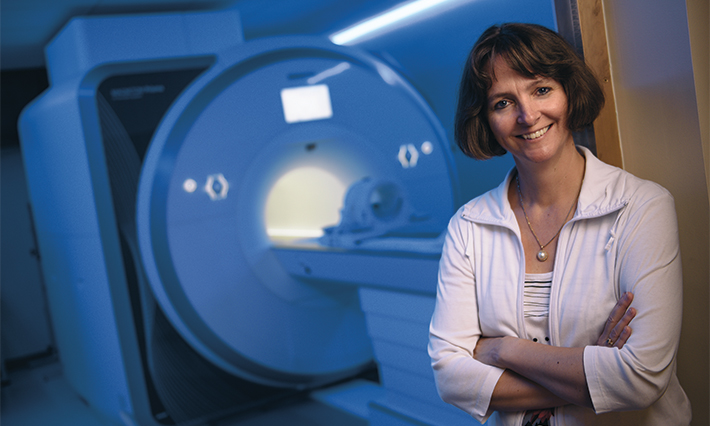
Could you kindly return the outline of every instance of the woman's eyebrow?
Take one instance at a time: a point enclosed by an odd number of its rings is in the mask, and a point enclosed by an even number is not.
[[[531,79],[530,82],[525,86],[525,90],[529,90],[531,88],[540,84],[545,83],[552,79],[549,77],[545,77],[541,76]],[[487,102],[491,102],[495,99],[503,97],[512,97],[514,93],[505,91],[499,92],[493,92],[487,96]]]

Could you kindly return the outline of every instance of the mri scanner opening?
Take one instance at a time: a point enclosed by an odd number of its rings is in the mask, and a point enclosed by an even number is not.
[[[268,193],[265,209],[265,218],[267,233],[272,239],[291,239],[317,238],[323,236],[323,228],[338,223],[339,219],[339,213],[345,193],[345,185],[335,176],[326,170],[310,167],[304,167],[289,171],[279,178]]]

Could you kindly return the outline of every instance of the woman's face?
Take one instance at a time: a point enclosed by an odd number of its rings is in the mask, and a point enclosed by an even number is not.
[[[500,145],[513,155],[516,161],[542,163],[561,154],[565,148],[574,147],[572,134],[567,125],[567,97],[562,86],[555,80],[543,77],[535,78],[528,78],[512,70],[502,58],[493,59],[492,67],[495,77],[488,92],[487,107],[487,116],[489,125]]]

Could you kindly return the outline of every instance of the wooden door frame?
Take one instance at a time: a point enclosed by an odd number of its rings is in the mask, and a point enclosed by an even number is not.
[[[601,82],[605,97],[605,105],[593,126],[594,134],[594,150],[598,158],[607,163],[618,167],[623,168],[623,159],[620,141],[619,130],[614,92],[612,81],[603,5],[602,0],[556,0],[555,5],[558,24],[558,30],[575,48],[580,53]]]

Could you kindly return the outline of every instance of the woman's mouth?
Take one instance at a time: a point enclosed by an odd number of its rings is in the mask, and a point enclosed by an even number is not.
[[[521,137],[526,140],[531,140],[539,138],[543,136],[550,129],[551,125],[549,125],[544,128],[532,133],[524,134],[519,137]]]

